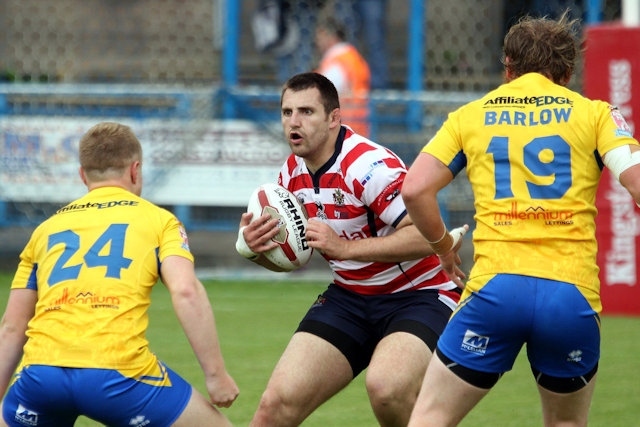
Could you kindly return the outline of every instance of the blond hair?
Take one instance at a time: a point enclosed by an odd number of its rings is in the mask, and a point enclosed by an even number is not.
[[[142,150],[140,142],[129,126],[113,122],[101,122],[90,128],[82,137],[79,144],[79,157],[80,165],[89,179],[95,181],[119,175],[134,161],[142,159]]]

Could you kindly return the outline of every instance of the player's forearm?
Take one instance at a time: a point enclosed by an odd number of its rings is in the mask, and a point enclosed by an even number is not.
[[[433,252],[421,233],[412,224],[411,225],[398,229],[389,236],[378,237],[349,241],[349,254],[348,259],[367,262],[400,262],[417,259],[433,254]]]
[[[429,195],[424,193],[414,196],[406,196],[404,198],[407,210],[414,224],[426,240],[434,242],[438,240],[442,235],[444,231],[443,223],[440,212],[436,195]]]
[[[636,203],[640,206],[640,165],[636,165],[631,167],[620,174],[619,178],[619,182],[625,187]]]
[[[208,301],[208,297],[203,289],[199,292],[184,294],[180,294],[173,297],[173,304],[178,318],[196,357],[206,376],[215,376],[225,371],[225,366],[219,342],[213,311]]]
[[[13,375],[23,354],[22,350],[26,341],[25,331],[10,326],[4,319],[0,325],[0,354],[3,354],[0,358],[0,399],[4,395],[7,389]]]

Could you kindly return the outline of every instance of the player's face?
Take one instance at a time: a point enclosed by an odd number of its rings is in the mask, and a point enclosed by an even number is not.
[[[298,91],[287,90],[283,93],[281,108],[281,120],[285,137],[288,142],[293,153],[303,158],[310,168],[316,169],[323,165],[333,154],[336,136],[335,131],[340,125],[340,119],[339,108],[328,114],[325,112],[318,89],[312,88]]]

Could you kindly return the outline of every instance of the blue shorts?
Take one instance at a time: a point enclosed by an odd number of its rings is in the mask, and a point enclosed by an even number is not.
[[[170,386],[155,386],[123,376],[117,370],[82,368],[68,368],[40,365],[32,365],[23,368],[17,375],[17,379],[9,389],[3,403],[3,416],[6,423],[13,427],[35,426],[40,427],[72,427],[79,415],[83,415],[105,425],[126,427],[139,426],[171,426],[184,410],[192,394],[192,386],[166,366],[162,365],[162,371],[170,380]]]
[[[320,337],[331,343],[343,353],[351,365],[354,377],[367,367],[376,346],[383,337],[395,332],[407,332],[419,337],[433,350],[452,313],[452,309],[440,299],[438,291],[427,289],[380,295],[359,295],[334,284],[330,284],[326,291],[318,297],[302,320],[297,330],[310,333]]]
[[[600,355],[600,318],[576,286],[568,283],[520,275],[499,274],[494,276],[487,276],[487,283],[478,291],[461,301],[438,343],[438,348],[446,357],[466,368],[487,373],[503,373],[511,369],[518,354],[525,343],[528,359],[533,369],[550,376],[562,378],[575,377],[587,374],[597,366]]]

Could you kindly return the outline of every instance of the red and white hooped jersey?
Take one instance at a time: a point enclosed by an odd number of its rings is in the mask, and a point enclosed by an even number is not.
[[[355,133],[349,127],[343,126],[336,142],[336,148],[332,158],[314,174],[310,173],[301,157],[290,155],[279,174],[279,184],[291,191],[306,208],[309,218],[318,218],[329,224],[341,238],[352,240],[367,238],[373,239],[394,233],[395,227],[407,213],[400,192],[407,170],[402,160],[390,150]],[[332,268],[334,283],[359,294],[370,295],[387,294],[412,289],[432,288],[441,290],[441,294],[456,303],[459,296],[457,292],[450,292],[457,287],[443,272],[438,257],[434,255],[422,259],[397,263],[367,262],[326,258]]]

